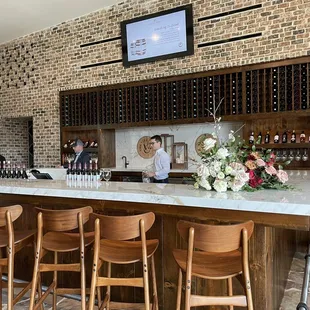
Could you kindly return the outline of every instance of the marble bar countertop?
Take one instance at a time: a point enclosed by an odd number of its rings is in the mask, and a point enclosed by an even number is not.
[[[288,173],[290,174],[289,184],[294,186],[295,190],[264,190],[253,192],[244,192],[246,191],[234,192],[230,191],[223,193],[194,189],[193,185],[179,184],[165,184],[143,183],[117,182],[99,182],[88,184],[80,184],[76,182],[67,183],[66,181],[56,180],[20,180],[0,179],[0,194],[32,195],[38,196],[89,199],[120,201],[163,204],[207,208],[213,208],[233,210],[261,212],[307,216],[310,215],[310,172],[306,171],[293,171]]]
[[[119,182],[99,182],[88,184],[80,184],[76,182],[67,183],[66,181],[56,180],[20,180],[0,179],[0,194],[10,194],[54,197],[73,198],[102,200],[121,201],[186,206],[190,207],[213,208],[232,210],[248,211],[307,216],[310,215],[310,172],[306,171],[299,172],[290,172],[289,184],[294,186],[295,190],[264,190],[253,192],[244,192],[246,191],[234,192],[230,191],[223,193],[218,193],[214,191],[196,190],[192,185],[180,184],[163,184]]]

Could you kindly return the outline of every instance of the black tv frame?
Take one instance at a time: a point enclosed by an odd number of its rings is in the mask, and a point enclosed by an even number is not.
[[[153,62],[153,61],[162,60],[192,55],[194,54],[194,48],[193,25],[193,11],[192,4],[186,5],[163,11],[158,12],[153,14],[143,16],[121,22],[121,32],[122,52],[123,66],[128,67],[139,64]],[[183,10],[185,11],[186,19],[186,29],[187,47],[186,51],[168,54],[131,61],[128,61],[128,51],[126,26],[129,24],[156,17],[165,15]]]

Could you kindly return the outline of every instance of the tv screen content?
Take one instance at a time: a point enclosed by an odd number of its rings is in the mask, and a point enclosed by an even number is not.
[[[123,64],[126,67],[133,65],[157,60],[184,56],[193,54],[194,50],[193,43],[193,29],[192,8],[191,4],[166,11],[125,21],[121,23],[122,33]]]

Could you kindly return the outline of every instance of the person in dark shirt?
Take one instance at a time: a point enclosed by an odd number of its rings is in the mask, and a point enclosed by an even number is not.
[[[73,164],[75,163],[77,166],[80,162],[83,169],[85,163],[87,163],[88,166],[91,159],[91,158],[88,152],[84,151],[84,144],[80,139],[76,139],[72,145],[73,149],[75,153],[75,157],[72,163]]]

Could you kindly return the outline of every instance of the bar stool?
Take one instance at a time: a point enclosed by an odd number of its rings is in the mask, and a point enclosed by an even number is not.
[[[43,302],[53,289],[53,309],[56,310],[56,304],[57,294],[81,294],[81,309],[86,310],[86,294],[85,271],[84,258],[85,248],[94,242],[94,232],[90,232],[84,233],[83,225],[89,220],[89,214],[92,213],[92,208],[88,206],[83,208],[63,210],[52,210],[36,208],[39,213],[37,218],[38,222],[38,230],[37,245],[35,259],[35,264],[33,274],[32,289],[29,310],[37,309]],[[57,271],[81,272],[81,288],[58,288],[57,281]],[[46,291],[35,304],[35,289],[41,272],[47,272],[54,271],[53,281]],[[80,250],[80,263],[58,264],[58,253],[75,251]],[[42,263],[41,261],[48,251],[54,252],[54,263],[50,264]],[[67,232],[77,228],[80,229],[78,233]],[[43,229],[49,232],[43,235]]]
[[[185,306],[185,310],[189,310],[192,307],[215,305],[223,305],[230,306],[230,310],[235,306],[247,307],[248,309],[253,310],[253,306],[249,272],[248,255],[248,241],[252,234],[254,227],[253,221],[232,225],[209,225],[183,221],[178,221],[177,228],[182,239],[189,241],[187,250],[176,249],[172,251],[179,268],[179,272],[177,298],[177,304],[176,309],[180,310],[181,301],[182,279],[182,272],[186,272]],[[226,279],[228,286],[228,296],[207,296],[195,295],[191,293],[192,276],[207,279],[219,280]],[[246,295],[233,295],[232,278],[236,276],[243,286]],[[194,252],[194,248],[199,250]]]
[[[95,236],[94,255],[92,275],[91,290],[89,304],[89,310],[93,310],[94,306],[96,287],[98,298],[98,308],[103,310],[105,306],[107,310],[111,308],[116,309],[124,309],[128,308],[143,309],[150,310],[150,305],[148,267],[148,259],[151,259],[151,268],[153,291],[153,300],[152,309],[158,310],[158,300],[156,283],[154,254],[159,244],[159,240],[146,240],[146,233],[152,226],[155,220],[155,214],[150,212],[148,213],[131,216],[110,216],[91,214],[96,218],[95,223]],[[143,304],[136,303],[114,302],[111,301],[111,286],[120,286],[143,287],[145,300]],[[143,277],[137,278],[111,278],[111,264],[128,264],[137,262],[142,262],[143,266]],[[107,277],[99,277],[99,271],[104,262],[108,262]],[[101,302],[100,289],[101,285],[107,287],[105,298]],[[141,241],[127,241],[139,237],[141,237]]]
[[[8,300],[7,309],[12,310],[14,306],[27,292],[31,287],[31,283],[14,283],[14,257],[16,253],[26,246],[30,244],[35,242],[35,238],[36,230],[14,231],[13,222],[22,214],[23,210],[22,206],[18,205],[14,205],[6,207],[0,207],[0,228],[6,228],[6,230],[0,230],[0,246],[1,254],[6,248],[6,257],[0,258],[0,309],[2,309],[2,289],[7,285],[8,293]],[[8,279],[8,283],[3,283],[2,278],[3,269],[7,269]],[[18,295],[14,299],[14,286],[23,288]]]

